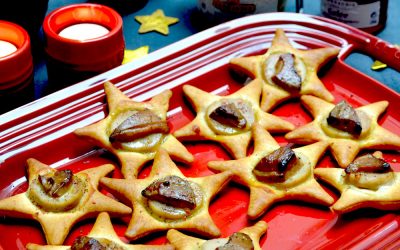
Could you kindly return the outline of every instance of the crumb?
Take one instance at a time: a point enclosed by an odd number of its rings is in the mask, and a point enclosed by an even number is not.
[[[194,125],[192,129],[193,131],[194,132],[197,134],[201,133],[200,132],[200,128],[196,125],[195,126]]]

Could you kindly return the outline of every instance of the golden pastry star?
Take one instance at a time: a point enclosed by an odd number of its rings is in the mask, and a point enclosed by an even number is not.
[[[175,249],[170,245],[133,245],[124,243],[115,232],[109,216],[107,212],[103,212],[99,214],[93,227],[87,236],[95,239],[101,242],[105,240],[106,242],[109,241],[116,245],[120,249],[141,250],[145,250],[150,248],[156,250],[170,250]],[[26,246],[28,250],[70,250],[72,246],[66,246],[46,245],[46,246],[30,243]]]
[[[170,229],[167,234],[167,238],[172,245],[178,250],[195,250],[208,249],[206,248],[201,248],[206,244],[213,242],[218,241],[223,241],[222,246],[228,241],[229,237],[221,239],[205,240],[198,238],[186,235],[174,229]],[[246,234],[251,238],[253,244],[254,250],[261,250],[259,243],[261,236],[266,232],[267,228],[267,223],[264,221],[258,221],[255,225],[241,229],[239,232]],[[216,247],[222,245],[217,245],[209,249],[216,249]]]
[[[271,45],[266,54],[254,56],[231,59],[230,63],[234,69],[244,72],[254,78],[264,81],[261,104],[261,109],[266,111],[270,110],[280,103],[290,98],[307,94],[317,96],[331,102],[335,99],[325,87],[318,77],[317,73],[322,64],[339,53],[339,49],[331,47],[329,48],[322,48],[307,50],[299,50],[294,48],[289,41],[282,29],[277,29]],[[299,93],[293,92],[291,93],[276,85],[271,78],[275,73],[275,63],[281,54],[290,53],[294,55],[296,69],[301,78],[301,87]]]
[[[341,194],[339,199],[332,205],[332,210],[339,213],[346,213],[361,208],[374,208],[384,210],[400,210],[400,172],[394,172],[394,179],[382,185],[377,189],[360,188],[346,180],[346,174],[344,169],[336,168],[317,168],[315,171],[315,176],[320,179],[328,183],[340,191]]]
[[[346,132],[334,128],[327,124],[327,118],[330,112],[335,106],[335,105],[316,97],[306,95],[301,97],[301,101],[314,118],[312,122],[296,129],[285,135],[285,138],[292,142],[301,143],[311,143],[317,141],[327,141],[330,145],[330,149],[334,157],[337,161],[340,167],[345,168],[353,161],[361,149],[367,148],[380,149],[400,149],[400,137],[393,133],[379,126],[377,121],[381,113],[385,111],[388,105],[387,101],[376,102],[365,106],[359,107],[355,109],[360,118],[362,127],[362,131],[360,136],[356,137]]]
[[[328,145],[327,143],[321,142],[299,148],[293,149],[300,163],[293,167],[294,171],[292,175],[283,182],[279,183],[270,183],[258,181],[252,171],[261,159],[280,147],[270,134],[255,124],[253,128],[254,140],[254,152],[248,157],[236,160],[224,161],[209,161],[208,166],[212,169],[222,171],[231,171],[234,175],[234,180],[250,188],[250,200],[248,210],[248,216],[252,219],[259,217],[275,202],[283,200],[298,200],[325,205],[329,205],[333,203],[333,198],[327,193],[323,189],[314,179],[313,172],[315,166]]]
[[[81,219],[95,216],[100,212],[106,211],[119,216],[131,214],[131,209],[115,200],[100,193],[97,188],[98,187],[99,179],[105,176],[113,170],[114,166],[110,164],[103,165],[98,167],[84,170],[74,174],[74,185],[79,179],[84,183],[80,190],[84,193],[77,198],[75,203],[69,205],[71,208],[59,207],[56,203],[75,195],[78,192],[70,191],[58,198],[48,198],[53,202],[48,205],[38,200],[33,200],[35,188],[38,184],[39,173],[40,175],[54,171],[51,167],[40,162],[34,159],[27,159],[28,169],[27,171],[28,175],[29,187],[26,192],[4,199],[0,201],[0,214],[23,218],[30,218],[39,221],[43,229],[48,244],[57,245],[62,244],[74,224]],[[56,205],[59,211],[50,211],[54,210]],[[50,209],[45,207],[50,205]],[[55,205],[52,208],[51,204]]]
[[[272,132],[286,132],[294,129],[294,125],[289,122],[261,110],[259,104],[259,99],[261,92],[261,81],[256,79],[229,96],[219,96],[208,93],[192,86],[186,85],[182,87],[185,94],[189,99],[197,114],[194,120],[185,126],[175,131],[174,135],[179,139],[198,140],[210,140],[219,142],[236,158],[241,158],[246,156],[247,148],[251,139],[251,124],[258,123],[265,129]],[[248,124],[246,129],[234,134],[225,134],[217,133],[212,129],[207,121],[210,112],[210,108],[215,106],[216,103],[233,101],[238,100],[248,105],[254,114],[253,122],[247,119]]]
[[[160,9],[158,9],[150,15],[146,16],[135,16],[135,18],[141,25],[139,29],[139,33],[146,33],[152,31],[156,31],[162,34],[167,35],[169,34],[169,30],[168,26],[176,23],[180,20],[177,18],[165,16],[163,11]]]
[[[127,118],[131,112],[142,110],[149,110],[159,117],[161,120],[165,121],[169,104],[169,100],[172,94],[171,90],[167,90],[155,96],[149,102],[135,102],[125,95],[110,82],[106,82],[104,86],[109,109],[109,113],[106,118],[94,124],[75,130],[75,134],[92,139],[98,146],[105,148],[117,156],[121,164],[121,169],[125,178],[135,178],[143,165],[154,158],[155,152],[159,147],[166,149],[169,154],[176,159],[186,163],[193,162],[193,155],[171,134],[163,135],[160,134],[161,138],[155,138],[160,141],[154,145],[146,137],[137,139],[138,145],[138,149],[134,148],[126,148],[118,146],[114,146],[110,141],[109,137],[113,130],[112,127],[119,124],[122,120]],[[145,146],[139,146],[143,144]]]
[[[220,232],[213,221],[208,211],[210,201],[214,196],[230,179],[231,173],[227,172],[219,174],[204,177],[190,178],[185,177],[163,149],[159,149],[155,157],[153,166],[148,177],[141,179],[122,179],[102,178],[101,183],[107,187],[119,197],[132,203],[133,209],[132,217],[125,234],[126,237],[133,240],[149,234],[153,232],[171,229],[183,229],[193,231],[200,234],[213,237],[219,236]],[[196,198],[196,206],[187,217],[175,219],[168,219],[156,216],[156,212],[150,207],[148,199],[142,196],[141,192],[153,182],[162,178],[173,175],[177,176],[188,181],[190,184],[198,186],[200,194]]]

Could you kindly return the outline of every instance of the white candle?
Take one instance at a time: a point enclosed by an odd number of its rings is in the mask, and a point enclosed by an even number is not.
[[[82,40],[80,41],[97,38],[105,35],[110,32],[109,31],[109,30],[103,26],[97,24],[89,23],[82,23],[73,25],[67,27],[60,32],[59,36],[75,40]]]
[[[17,51],[17,47],[11,43],[6,41],[0,40],[0,57],[4,57],[13,53],[16,51]]]

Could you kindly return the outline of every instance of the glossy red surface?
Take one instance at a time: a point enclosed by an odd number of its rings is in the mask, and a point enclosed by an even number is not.
[[[76,171],[110,162],[118,166],[118,162],[110,153],[94,147],[91,143],[72,135],[73,130],[104,118],[107,113],[102,83],[109,80],[136,101],[146,100],[165,89],[171,89],[173,93],[168,114],[168,121],[173,131],[189,122],[195,115],[189,104],[182,94],[182,85],[187,84],[221,95],[233,93],[243,85],[229,70],[228,58],[265,53],[277,27],[283,28],[296,47],[303,49],[337,46],[342,48],[339,58],[322,68],[319,76],[338,101],[345,98],[355,107],[384,99],[390,102],[388,109],[378,120],[381,125],[391,131],[400,133],[400,96],[378,82],[346,65],[343,60],[353,51],[361,50],[399,69],[400,52],[390,45],[370,35],[326,19],[302,15],[277,13],[252,16],[217,26],[153,53],[142,60],[128,64],[53,94],[36,102],[0,116],[1,123],[0,128],[0,199],[26,190],[25,175],[25,162],[28,157],[33,157],[54,167],[71,168]],[[277,203],[260,218],[268,223],[269,227],[261,242],[262,249],[379,249],[383,247],[395,249],[400,247],[400,216],[398,211],[392,212],[364,209],[340,216],[323,207],[297,201]],[[222,236],[227,236],[245,226],[254,224],[246,216],[249,197],[248,189],[231,182],[212,202],[209,210],[213,219],[222,232]],[[11,218],[0,218],[0,249],[13,249],[24,246],[27,242],[44,243],[44,236],[37,222]],[[229,155],[218,145],[210,142],[184,143],[195,156],[194,164],[187,165],[177,164],[186,176],[201,176],[213,174],[206,165],[209,160],[229,159]],[[273,113],[299,126],[311,121],[311,117],[296,100],[280,105]],[[95,220],[89,219],[75,225],[65,243],[70,244],[76,235],[86,234]],[[161,244],[166,242],[164,231],[139,240],[133,243]],[[384,156],[396,171],[400,171],[400,158],[398,152],[384,150]],[[122,238],[129,217],[113,221],[118,233]],[[317,166],[336,166],[330,154],[326,153]],[[340,194],[327,186],[323,186],[336,199]],[[151,163],[140,173],[140,178],[147,176]],[[282,135],[274,135],[278,142],[285,143]],[[120,173],[117,169],[112,176],[120,179]]]

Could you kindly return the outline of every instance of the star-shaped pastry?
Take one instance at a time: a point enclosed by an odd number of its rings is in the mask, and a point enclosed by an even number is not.
[[[107,212],[101,212],[98,216],[93,227],[87,236],[75,240],[77,244],[81,243],[83,245],[86,243],[88,247],[91,243],[92,248],[100,245],[110,247],[106,249],[146,250],[150,248],[156,250],[171,250],[175,248],[170,245],[137,245],[127,244],[123,242],[115,232],[109,216]],[[28,243],[26,247],[29,250],[71,250],[71,246],[51,245],[40,245],[32,243]],[[92,241],[88,243],[89,239]]]
[[[314,168],[328,145],[326,142],[321,142],[299,148],[293,149],[297,158],[297,163],[287,172],[288,176],[284,181],[264,181],[257,178],[253,171],[263,158],[264,158],[281,147],[279,145],[269,133],[256,124],[253,128],[254,140],[254,152],[249,156],[238,160],[220,161],[211,161],[207,164],[211,169],[224,172],[227,171],[233,172],[235,180],[239,183],[249,187],[250,191],[250,200],[248,210],[248,215],[252,220],[262,215],[273,203],[284,200],[299,200],[317,204],[328,205],[333,204],[333,199],[316,181],[313,174]]]
[[[109,113],[106,118],[94,124],[75,130],[75,134],[89,138],[99,146],[105,148],[117,156],[121,164],[121,169],[125,178],[135,178],[143,165],[154,158],[155,153],[158,148],[162,147],[175,159],[188,163],[193,161],[193,156],[185,147],[182,143],[177,140],[174,136],[168,133],[156,132],[129,141],[113,142],[110,137],[117,128],[131,117],[141,112],[150,113],[157,122],[166,122],[166,119],[169,102],[172,92],[167,90],[155,96],[149,102],[136,102],[132,100],[124,94],[110,82],[106,82],[104,86],[109,109]]]
[[[140,16],[135,16],[135,18],[141,25],[139,29],[139,33],[146,33],[152,31],[156,31],[162,34],[167,35],[169,34],[169,30],[168,26],[176,23],[180,20],[178,18],[165,16],[163,11],[160,9],[158,9],[150,15]]]
[[[109,173],[114,170],[114,166],[110,164],[103,165],[95,168],[87,169],[71,175],[70,170],[58,171],[32,158],[27,160],[28,167],[27,172],[28,176],[29,186],[27,191],[4,199],[0,201],[0,214],[15,217],[24,218],[28,218],[36,220],[41,224],[48,244],[57,245],[62,244],[69,232],[72,226],[78,221],[85,218],[95,216],[101,212],[108,212],[115,216],[121,216],[130,214],[132,210],[128,207],[105,195],[98,191],[98,187],[99,179],[105,176]],[[65,182],[69,174],[70,182]]]
[[[218,142],[228,150],[234,158],[239,158],[245,157],[249,143],[251,139],[251,125],[258,122],[262,128],[272,132],[286,132],[294,129],[294,125],[287,121],[274,115],[265,112],[260,109],[259,102],[262,81],[256,79],[243,87],[233,94],[226,96],[220,96],[211,94],[189,85],[184,85],[183,90],[197,113],[195,119],[188,124],[173,133],[177,138],[185,140],[209,140]],[[244,121],[241,128],[236,128],[229,125],[225,125],[212,117],[215,114],[220,117],[224,118],[224,114],[218,114],[218,109],[228,109],[230,105],[234,106],[235,111],[240,113],[241,119],[239,122]]]
[[[171,229],[184,229],[207,236],[216,237],[220,235],[220,231],[216,226],[211,217],[208,210],[209,204],[211,200],[223,187],[230,179],[232,173],[228,172],[204,177],[189,178],[185,177],[170,158],[164,149],[159,149],[149,176],[143,179],[122,179],[102,178],[101,183],[108,188],[114,194],[124,200],[131,203],[133,207],[132,217],[129,223],[125,236],[132,240],[136,239],[157,231],[161,231]],[[151,195],[156,195],[154,189],[152,194],[151,189],[155,183],[159,183],[160,187],[166,189],[168,194],[172,196],[177,196],[183,200],[174,197],[170,197],[165,194],[165,200],[161,201],[145,196],[149,191]],[[179,185],[186,185],[179,189],[182,193],[172,190],[168,191],[168,187],[175,188],[174,184],[174,180],[178,180]],[[186,206],[187,202],[184,198],[191,197],[194,202],[194,206],[190,207]],[[170,205],[165,203],[174,201],[181,204]],[[188,191],[192,192],[192,196],[187,194]],[[164,194],[160,190],[159,195]],[[180,207],[183,203],[186,207]]]
[[[207,246],[209,246],[209,249],[215,249],[218,247],[225,245],[228,241],[229,237],[206,240],[186,235],[174,229],[170,229],[167,234],[167,238],[170,243],[178,250],[195,250],[208,249]],[[264,221],[258,221],[255,225],[248,227],[242,229],[237,232],[247,235],[251,241],[254,250],[261,250],[260,246],[259,241],[262,235],[266,232],[267,228],[267,223]],[[228,249],[237,249],[231,246],[233,248],[225,248]],[[242,235],[240,235],[236,238],[238,238]]]
[[[362,130],[360,136],[355,136],[343,131],[334,128],[327,123],[327,118],[335,105],[313,96],[306,95],[301,97],[301,102],[314,118],[312,122],[307,124],[292,131],[285,135],[285,138],[292,142],[299,143],[310,143],[318,141],[324,141],[330,143],[330,149],[339,166],[343,168],[348,166],[355,158],[361,149],[369,148],[372,149],[400,149],[400,137],[380,126],[377,121],[381,113],[385,111],[388,105],[388,101],[381,101],[356,108],[354,109],[360,118]]]
[[[341,194],[339,199],[331,206],[332,210],[338,213],[344,213],[356,210],[362,208],[374,208],[382,210],[400,210],[400,172],[394,172],[386,173],[386,175],[390,175],[389,178],[385,177],[385,181],[378,184],[376,188],[369,188],[361,187],[355,182],[350,179],[348,174],[346,174],[345,169],[337,168],[317,168],[315,171],[315,176],[336,188]],[[371,173],[376,176],[381,174]]]
[[[271,45],[266,54],[247,57],[235,58],[231,59],[230,63],[234,69],[245,73],[256,79],[263,80],[263,87],[261,103],[261,109],[266,111],[270,110],[280,103],[291,98],[306,94],[317,96],[331,102],[335,99],[325,87],[317,75],[319,68],[327,61],[339,53],[339,49],[331,47],[306,50],[299,50],[293,47],[282,29],[277,29]],[[282,76],[278,75],[281,67]],[[285,82],[291,83],[288,85],[283,83]],[[281,62],[287,64],[282,66]]]

